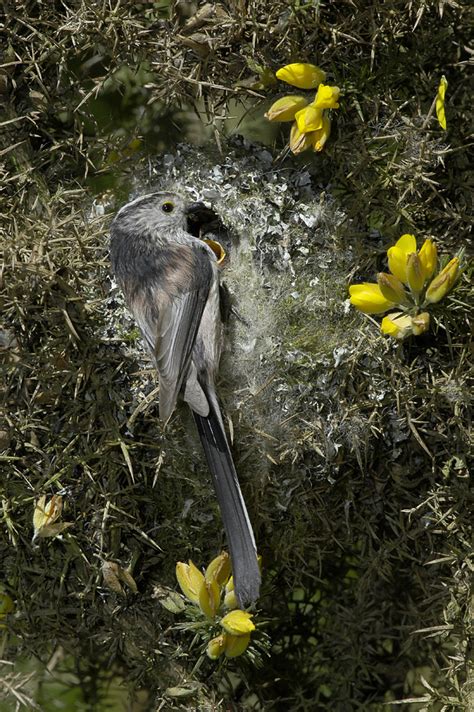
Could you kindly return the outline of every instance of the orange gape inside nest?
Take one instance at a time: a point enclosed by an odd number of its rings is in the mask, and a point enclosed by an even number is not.
[[[216,256],[218,266],[221,265],[224,260],[226,256],[226,253],[224,249],[221,244],[213,240],[209,239],[202,240],[210,247]]]

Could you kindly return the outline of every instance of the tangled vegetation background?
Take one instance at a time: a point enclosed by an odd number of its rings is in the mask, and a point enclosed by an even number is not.
[[[236,0],[219,3],[74,1],[43,3],[5,0],[2,24],[0,185],[2,192],[2,319],[3,421],[0,434],[2,468],[0,710],[315,710],[466,710],[474,695],[469,659],[472,494],[468,484],[469,409],[469,288],[467,262],[457,288],[433,311],[430,331],[400,344],[381,336],[377,322],[348,308],[346,286],[386,270],[386,250],[405,232],[435,238],[440,254],[452,256],[467,245],[473,193],[467,153],[472,100],[468,90],[470,10],[464,2],[335,2]],[[180,411],[164,432],[158,421],[153,374],[134,327],[109,276],[107,233],[113,211],[130,196],[153,186],[177,189],[212,202],[233,239],[226,278],[240,312],[252,324],[231,323],[220,388],[234,435],[234,452],[262,557],[264,585],[249,653],[224,662],[209,660],[182,613],[170,611],[169,596],[176,590],[175,565],[180,560],[205,565],[225,546],[215,501],[189,417]],[[285,148],[289,133],[263,118],[281,88],[261,81],[287,62],[317,63],[342,93],[325,150],[293,157]],[[32,540],[35,501],[62,496],[61,521],[71,523],[57,537]],[[442,74],[448,79],[446,132],[429,113]]]

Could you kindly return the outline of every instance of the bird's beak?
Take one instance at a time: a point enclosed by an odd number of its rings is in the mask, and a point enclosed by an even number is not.
[[[189,204],[185,207],[188,226],[188,232],[189,232],[196,237],[200,237],[205,228],[212,224],[216,218],[215,212],[202,203],[187,203]]]
[[[185,211],[187,216],[193,216],[201,214],[205,212],[209,212],[210,209],[202,202],[193,202],[195,203],[190,203],[186,206]]]

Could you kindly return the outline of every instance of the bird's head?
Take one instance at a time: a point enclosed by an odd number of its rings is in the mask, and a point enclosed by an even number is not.
[[[123,228],[129,232],[154,233],[161,230],[166,231],[180,228],[186,230],[189,216],[205,208],[204,204],[188,202],[178,194],[167,192],[155,192],[140,197],[132,201],[121,208],[114,219],[114,226]]]

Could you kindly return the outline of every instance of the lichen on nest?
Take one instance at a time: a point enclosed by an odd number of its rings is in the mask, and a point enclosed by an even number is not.
[[[323,191],[308,171],[301,171],[298,166],[280,168],[274,165],[267,150],[237,138],[222,158],[216,150],[197,149],[184,144],[135,175],[132,196],[156,190],[178,191],[193,200],[204,200],[216,211],[229,233],[223,237],[228,256],[222,271],[222,279],[228,287],[240,318],[232,318],[221,372],[221,390],[229,402],[229,415],[238,423],[246,423],[247,430],[260,432],[272,452],[271,443],[278,440],[280,449],[290,451],[297,441],[291,422],[283,428],[281,423],[298,410],[299,392],[287,383],[287,365],[307,361],[308,365],[323,364],[325,369],[333,367],[335,349],[350,350],[346,328],[353,318],[344,307],[345,275],[350,263],[351,250],[341,249],[336,233],[343,220],[343,215],[328,191]],[[258,467],[252,478],[258,477]]]

